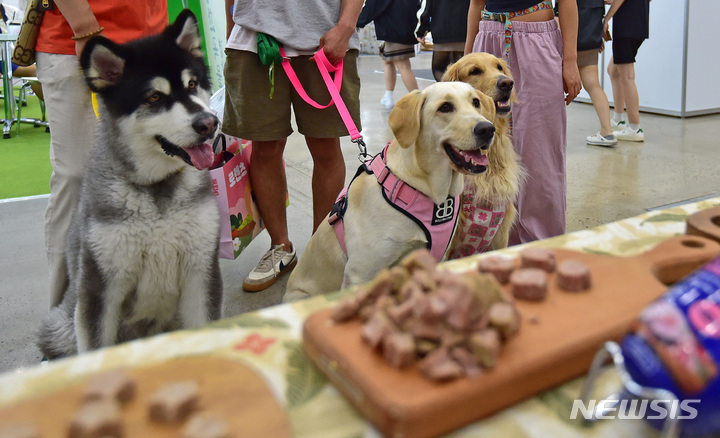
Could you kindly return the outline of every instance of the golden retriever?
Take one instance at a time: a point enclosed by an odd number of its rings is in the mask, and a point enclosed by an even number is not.
[[[487,171],[481,174],[465,176],[465,188],[463,192],[460,222],[449,252],[449,258],[456,258],[507,247],[508,243],[508,235],[518,213],[514,205],[525,174],[513,146],[508,121],[512,102],[517,101],[514,89],[514,83],[507,62],[488,53],[470,53],[448,67],[442,81],[460,81],[468,83],[477,90],[491,97],[495,101],[496,111],[494,122],[496,129],[494,140],[488,152],[489,160]]]
[[[389,117],[389,124],[395,137],[386,150],[386,166],[396,176],[405,183],[428,197],[437,208],[451,197],[457,197],[463,190],[463,175],[484,172],[488,163],[487,150],[492,142],[495,129],[491,121],[495,118],[495,106],[493,100],[463,82],[440,82],[410,93],[399,100]],[[343,217],[347,255],[342,249],[332,225],[325,219],[312,237],[288,281],[284,302],[294,301],[370,281],[381,269],[392,266],[413,250],[428,247],[428,237],[419,225],[385,200],[384,190],[375,174],[362,171],[362,166],[347,192],[347,207]],[[451,224],[453,232],[457,224],[456,218]]]

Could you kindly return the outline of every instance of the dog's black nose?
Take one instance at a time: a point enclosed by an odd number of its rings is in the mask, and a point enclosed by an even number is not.
[[[497,85],[498,89],[501,91],[509,93],[512,91],[514,85],[514,81],[510,78],[506,76],[504,76],[498,80]]]
[[[477,140],[479,147],[484,150],[489,148],[495,132],[495,128],[493,124],[489,122],[485,121],[486,122],[480,122],[476,124],[473,130]]]
[[[218,126],[219,122],[218,118],[214,115],[209,113],[205,113],[196,117],[193,121],[192,124],[193,129],[199,134],[204,135],[210,135],[214,133]]]

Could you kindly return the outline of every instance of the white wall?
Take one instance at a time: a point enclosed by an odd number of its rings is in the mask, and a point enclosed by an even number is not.
[[[716,72],[720,70],[720,28],[715,17],[720,16],[720,0],[701,0],[665,1],[656,0],[650,3],[650,38],[644,41],[636,56],[635,71],[641,110],[645,111],[678,116],[683,115],[683,97],[685,101],[685,115],[694,115],[720,111],[720,82],[715,80]],[[612,55],[612,42],[607,42],[604,54],[600,57],[601,82],[611,104],[613,105],[612,85],[606,69]],[[583,90],[579,97],[579,101],[590,102],[588,94]],[[685,26],[687,21],[688,27],[686,44]],[[686,20],[687,8],[689,12]]]
[[[687,90],[686,111],[691,112],[707,112],[710,108],[720,112],[720,83],[718,83],[718,73],[720,69],[720,29],[718,25],[718,17],[720,17],[720,0],[694,0],[689,3],[689,20],[687,54]],[[651,7],[655,6],[655,2],[651,2]]]

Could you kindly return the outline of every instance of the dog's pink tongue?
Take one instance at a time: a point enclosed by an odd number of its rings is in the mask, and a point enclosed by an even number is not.
[[[214,155],[212,145],[207,143],[203,143],[184,149],[190,157],[193,164],[197,169],[201,170],[209,168],[212,166],[214,159]]]
[[[464,154],[466,157],[466,162],[468,157],[469,158],[470,158],[473,163],[477,165],[487,166],[489,163],[487,154],[483,154],[479,151],[473,151],[471,152],[465,152]]]

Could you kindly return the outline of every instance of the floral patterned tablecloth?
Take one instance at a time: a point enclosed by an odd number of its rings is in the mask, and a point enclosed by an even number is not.
[[[304,319],[315,311],[326,307],[350,293],[342,291],[296,303],[275,306],[220,321],[198,330],[175,332],[129,343],[42,366],[23,369],[0,375],[0,406],[71,384],[94,372],[121,366],[145,365],[172,358],[187,356],[210,355],[241,360],[253,367],[265,378],[269,386],[286,411],[296,437],[319,438],[346,438],[379,435],[373,428],[327,380],[304,353],[301,346],[301,329]],[[531,398],[488,418],[454,432],[447,436],[458,437],[636,437],[657,435],[643,421],[631,420],[607,421],[588,427],[579,420],[569,420],[573,400],[578,398],[583,379],[579,378]],[[720,206],[720,197],[639,215],[638,216],[530,244],[545,247],[560,247],[593,253],[620,256],[631,256],[645,252],[667,238],[685,233],[687,215],[703,209]],[[608,370],[600,376],[597,392],[598,399],[619,389],[619,383],[613,371]],[[481,255],[444,263],[447,269],[462,270],[472,268]],[[502,251],[509,254],[516,254],[523,247],[513,247]]]

